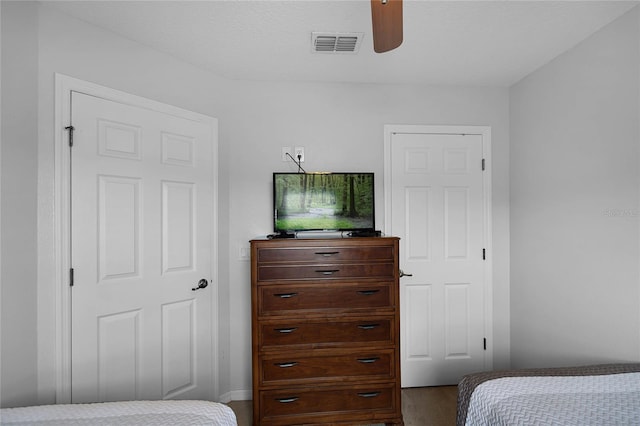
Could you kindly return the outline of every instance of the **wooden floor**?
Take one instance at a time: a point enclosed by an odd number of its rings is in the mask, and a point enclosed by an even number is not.
[[[456,412],[457,390],[457,386],[443,386],[442,387],[408,388],[402,390],[402,408],[404,424],[407,426],[451,426],[455,425]],[[252,426],[252,408],[251,401],[233,401],[228,404],[234,411],[237,417],[239,426]]]

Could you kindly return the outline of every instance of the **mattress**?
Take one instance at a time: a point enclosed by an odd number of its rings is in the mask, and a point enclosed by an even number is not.
[[[194,425],[238,426],[234,412],[224,404],[206,401],[131,401],[83,404],[66,404],[0,409],[0,424],[8,426],[12,425],[55,426],[99,426],[114,425],[122,426],[144,425],[173,426]]]
[[[640,364],[609,364],[605,365],[565,368],[535,369],[480,373],[466,376],[462,379],[458,387],[458,402],[457,425],[581,425],[640,425]]]

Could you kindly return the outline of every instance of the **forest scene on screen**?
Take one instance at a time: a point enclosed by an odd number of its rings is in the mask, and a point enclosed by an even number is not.
[[[319,174],[303,173],[301,174],[284,174],[274,176],[276,219],[276,230],[288,231],[311,230],[334,230],[373,229],[374,204],[373,195],[373,174],[369,173]]]

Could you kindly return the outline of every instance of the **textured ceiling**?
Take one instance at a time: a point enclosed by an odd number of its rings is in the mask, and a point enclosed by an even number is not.
[[[404,0],[404,42],[398,49],[382,54],[373,53],[369,0],[211,0],[207,1],[47,1],[46,5],[154,48],[231,79],[452,85],[509,86],[580,42],[636,5],[637,1],[523,1],[513,0],[491,1],[452,1]],[[334,32],[363,32],[365,35],[359,53],[334,55],[311,53],[311,31]]]

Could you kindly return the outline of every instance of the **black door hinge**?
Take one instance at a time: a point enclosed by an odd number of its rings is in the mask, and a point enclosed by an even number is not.
[[[482,250],[482,259],[485,260],[486,260],[486,250],[484,247]]]
[[[483,157],[481,164],[483,172],[485,169],[485,160]]]
[[[69,284],[72,288],[74,285],[74,269],[72,268],[70,268],[69,273]]]
[[[483,347],[486,352],[487,349],[487,339],[485,338],[483,338]]]
[[[72,126],[68,126],[64,129],[69,131],[69,146],[72,147],[73,147],[73,137],[75,128]]]

